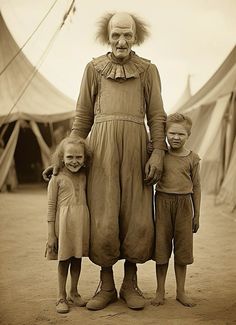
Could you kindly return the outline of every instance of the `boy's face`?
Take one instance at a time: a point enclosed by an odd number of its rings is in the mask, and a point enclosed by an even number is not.
[[[170,146],[173,150],[179,149],[183,147],[189,136],[189,135],[184,125],[182,124],[176,123],[172,123],[168,126],[167,131],[167,139]]]
[[[71,144],[67,144],[65,147],[63,160],[66,168],[71,172],[74,173],[78,172],[81,167],[83,166],[85,159],[83,146],[79,145]]]

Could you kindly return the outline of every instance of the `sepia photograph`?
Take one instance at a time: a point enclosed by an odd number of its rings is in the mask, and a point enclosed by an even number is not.
[[[0,0],[0,266],[0,325],[188,325],[192,324],[227,325],[236,324],[236,65],[236,0],[99,0]]]

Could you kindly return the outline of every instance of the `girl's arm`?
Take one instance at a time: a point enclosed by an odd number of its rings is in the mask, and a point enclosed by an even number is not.
[[[197,164],[194,165],[192,173],[193,190],[192,197],[193,207],[194,211],[193,226],[193,232],[195,233],[198,231],[199,227],[200,208],[201,198],[201,193],[200,178],[199,171],[200,167],[198,162]]]
[[[48,237],[47,244],[49,251],[57,252],[58,250],[58,242],[57,238],[55,234],[55,222],[51,221],[49,221],[48,224]]]
[[[52,177],[52,178],[49,183],[48,188],[48,210],[47,214],[48,228],[48,240],[47,245],[48,243],[48,248],[52,250],[57,251],[57,238],[55,232],[55,224],[57,209],[58,189],[58,183],[55,177]]]

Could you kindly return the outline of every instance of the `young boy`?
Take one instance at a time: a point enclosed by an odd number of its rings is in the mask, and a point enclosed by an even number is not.
[[[200,159],[197,154],[185,147],[185,142],[190,137],[192,122],[188,116],[178,113],[168,115],[166,127],[166,132],[169,148],[165,155],[163,173],[161,178],[156,187],[156,238],[154,258],[156,262],[156,270],[157,286],[156,297],[152,300],[152,304],[157,306],[164,304],[165,294],[165,282],[168,266],[169,259],[172,251],[172,241],[174,248],[174,263],[177,289],[176,298],[179,302],[186,306],[191,307],[195,305],[189,297],[185,293],[185,282],[187,265],[193,263],[193,233],[196,233],[199,227],[199,218],[201,194],[199,172],[199,163]]]

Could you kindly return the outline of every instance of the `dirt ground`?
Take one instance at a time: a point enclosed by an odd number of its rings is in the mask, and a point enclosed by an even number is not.
[[[55,303],[57,288],[57,261],[47,261],[44,257],[44,253],[46,237],[46,186],[22,186],[14,193],[0,193],[0,274],[0,323],[5,325],[80,324],[86,325],[141,324],[149,325],[154,324],[183,324],[236,324],[236,213],[230,213],[225,206],[215,206],[213,197],[203,197],[201,213],[201,223],[199,232],[195,235],[194,246],[195,263],[188,270],[186,283],[187,291],[198,305],[192,308],[184,307],[175,300],[175,283],[173,269],[173,263],[171,261],[167,277],[166,293],[166,302],[164,306],[154,307],[149,303],[155,292],[155,265],[153,261],[138,266],[139,285],[148,301],[145,309],[141,311],[132,311],[120,300],[101,311],[93,312],[84,308],[72,307],[70,313],[63,315],[56,314]],[[79,287],[81,295],[86,299],[90,298],[96,289],[99,278],[99,268],[86,258],[83,262],[82,272]],[[119,261],[114,268],[116,285],[119,290],[123,274],[123,261]]]

